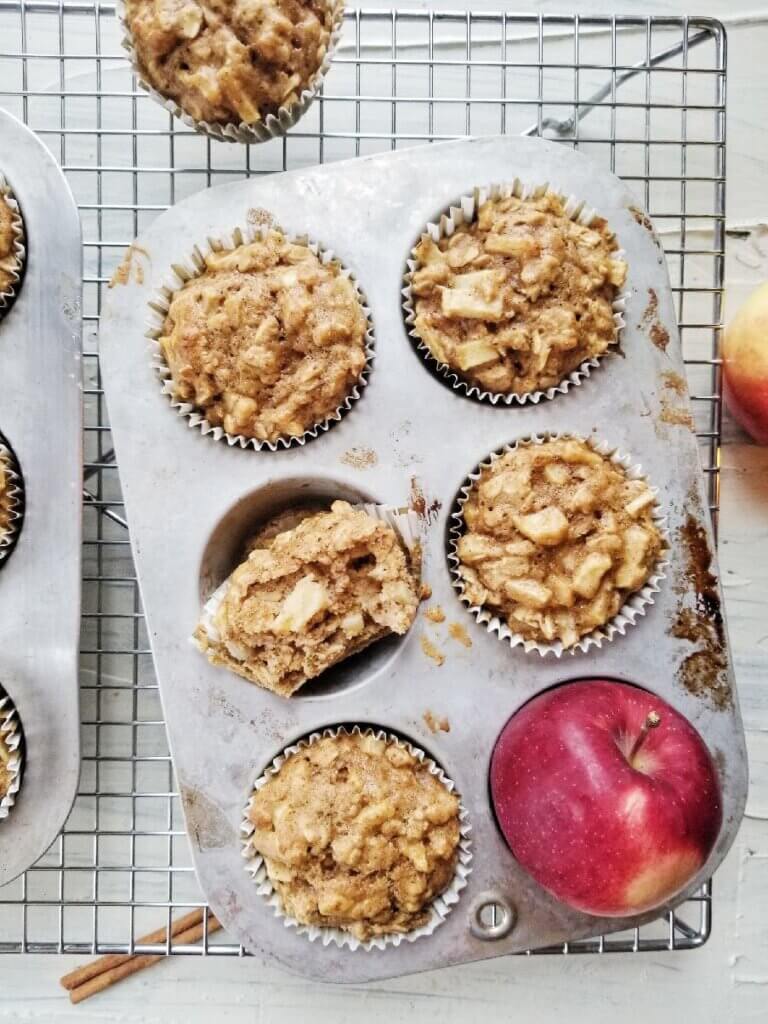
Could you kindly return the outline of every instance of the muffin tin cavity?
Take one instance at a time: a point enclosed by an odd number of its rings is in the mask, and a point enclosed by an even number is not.
[[[407,261],[402,294],[406,329],[426,366],[444,385],[476,401],[505,406],[535,404],[565,393],[582,383],[619,342],[629,293],[625,278],[630,272],[623,249],[614,248],[604,266],[592,254],[592,245],[617,245],[609,224],[604,238],[605,220],[583,200],[544,185],[528,185],[516,177],[510,184],[476,187],[471,194],[463,195],[424,227]],[[568,231],[591,236],[568,262],[569,273],[556,283],[516,282],[513,301],[530,301],[534,315],[541,316],[541,328],[516,345],[534,368],[531,350],[545,367],[549,354],[563,350],[566,363],[569,348],[586,346],[588,339],[580,322],[583,312],[593,319],[594,297],[592,284],[579,286],[580,262],[589,257],[593,265],[582,275],[587,282],[590,274],[608,274],[602,287],[615,285],[611,304],[613,337],[591,356],[588,351],[577,365],[551,376],[547,386],[514,392],[491,386],[491,371],[484,371],[489,379],[481,383],[472,380],[472,367],[479,372],[485,364],[495,363],[500,371],[505,367],[492,352],[514,351],[514,347],[495,347],[498,329],[515,332],[526,325],[525,308],[521,319],[509,311],[502,315],[503,289],[508,280],[498,281],[499,269],[477,269],[501,254],[513,267],[518,259],[524,271],[538,269],[545,278],[562,265],[564,254],[556,255],[541,249],[537,238],[524,235],[539,230],[540,226],[527,224],[523,215],[514,235],[487,235],[486,245],[496,238],[493,250],[484,254],[467,229],[478,222],[482,205],[517,201],[551,203],[555,217],[572,223]],[[452,276],[452,287],[436,286],[442,297],[445,320],[458,315],[462,333],[474,324],[485,325],[486,335],[458,346],[449,365],[421,335],[417,322],[420,276],[434,289],[435,272],[442,283],[445,272]],[[467,240],[463,246],[450,249],[448,259],[432,271],[420,260],[419,249],[425,246],[437,257],[437,246],[460,233]],[[560,286],[574,291],[574,299],[565,294],[561,303],[546,304],[551,291],[557,296]],[[580,302],[580,312],[568,319],[571,302]],[[607,311],[601,314],[607,329],[611,329]],[[456,359],[464,364],[465,374],[452,364]],[[445,310],[446,296],[451,295],[451,310]],[[538,211],[526,208],[525,215],[538,216]],[[545,305],[537,310],[536,303],[543,298]]]
[[[526,652],[535,651],[541,656],[571,654],[597,648],[621,635],[644,615],[659,591],[668,562],[669,540],[667,533],[667,519],[659,505],[658,490],[647,480],[642,467],[633,463],[633,459],[604,441],[565,433],[526,436],[492,453],[471,472],[454,500],[447,537],[447,558],[455,590],[477,622],[513,647],[522,646]],[[551,441],[573,441],[583,444],[619,469],[628,481],[643,481],[647,486],[642,493],[646,502],[652,497],[650,520],[660,536],[660,549],[647,579],[640,585],[629,589],[619,610],[605,621],[566,646],[562,639],[536,640],[514,631],[489,603],[474,601],[461,570],[462,562],[460,555],[462,537],[468,532],[464,508],[487,472],[507,454],[526,447],[543,445]],[[545,510],[535,516],[517,518],[531,520],[530,532],[523,534],[518,526],[518,540],[528,549],[534,548],[527,538],[536,543],[536,549],[523,553],[506,544],[498,559],[505,557],[517,563],[535,558],[538,551],[545,552],[558,545],[555,538],[547,535],[548,524],[532,522],[547,514]],[[523,595],[515,598],[521,607],[537,608],[535,592],[530,599]],[[607,566],[597,567],[597,571],[610,571],[612,558],[606,558]],[[525,579],[529,572],[516,565],[520,577]],[[544,531],[539,539],[533,530],[533,526]],[[552,607],[567,610],[566,605],[556,602]],[[594,598],[598,588],[594,585],[594,592],[582,595]],[[607,514],[599,507],[595,518]],[[568,525],[558,508],[554,512]],[[529,588],[543,589],[534,582]],[[574,593],[569,593],[570,601],[574,603]],[[582,486],[590,485],[587,477]],[[553,600],[551,592],[546,600]],[[529,570],[535,569],[531,561]],[[478,543],[484,540],[481,533]]]
[[[301,445],[324,434],[350,410],[367,385],[374,356],[374,329],[366,299],[354,276],[334,254],[305,236],[285,234],[263,210],[269,225],[236,229],[201,246],[195,244],[183,262],[173,263],[163,283],[149,301],[149,328],[145,334],[152,342],[152,366],[173,409],[202,434],[236,447],[274,452]],[[178,352],[169,315],[182,293],[204,278],[209,282],[183,302],[184,323],[180,330],[183,352]],[[305,411],[292,405],[299,393],[305,406],[319,401],[323,411],[312,424]],[[350,379],[334,383],[328,396],[322,391],[345,358],[348,364],[343,374]],[[261,317],[246,336],[240,335],[244,324],[255,320],[254,303],[264,304]],[[203,404],[179,394],[180,376]],[[310,258],[300,267],[291,250],[308,253]],[[179,362],[175,373],[167,357],[169,343]],[[280,388],[281,377],[290,372],[293,389]],[[355,305],[354,324],[343,324],[350,305]],[[293,363],[283,365],[284,349],[293,353]],[[270,279],[259,288],[261,270]],[[279,253],[278,263],[272,264],[273,249]],[[328,290],[337,281],[343,282],[341,289]],[[320,311],[315,323],[312,316],[316,304]],[[301,423],[292,424],[291,416],[301,416]],[[219,352],[212,335],[218,333]],[[237,260],[228,258],[240,248]],[[312,361],[325,360],[319,368]],[[251,429],[248,420],[258,420]]]
[[[412,518],[377,502],[372,494],[328,478],[312,477],[297,477],[277,480],[243,497],[220,518],[211,533],[203,553],[199,571],[199,592],[201,610],[238,565],[246,559],[250,544],[259,531],[269,524],[278,524],[277,531],[294,528],[302,512],[316,513],[329,511],[334,501],[347,502],[392,525],[399,535],[418,587],[420,574],[419,547],[413,543]],[[301,686],[292,696],[291,700],[331,698],[372,682],[391,667],[408,635],[390,633],[327,669]],[[226,666],[217,670],[226,673]],[[243,679],[242,685],[252,685]]]

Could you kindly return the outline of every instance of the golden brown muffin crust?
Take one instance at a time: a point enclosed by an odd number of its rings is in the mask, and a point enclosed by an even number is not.
[[[9,292],[14,281],[14,277],[19,268],[19,262],[15,249],[16,232],[14,228],[14,223],[17,219],[17,215],[8,204],[4,195],[0,191],[0,294]]]
[[[418,265],[412,276],[416,332],[437,360],[450,366],[465,380],[488,392],[523,394],[556,386],[585,360],[603,353],[616,338],[612,304],[626,276],[626,263],[616,258],[617,242],[603,219],[586,228],[567,216],[562,198],[549,193],[534,199],[507,198],[488,200],[480,206],[477,218],[436,243],[426,233],[413,251]]]
[[[642,588],[652,574],[664,544],[653,518],[655,496],[643,479],[630,479],[621,467],[577,439],[558,439],[539,444],[526,444],[508,452],[483,469],[463,508],[466,531],[458,542],[459,569],[470,603],[488,608],[503,619],[514,632],[539,643],[561,642],[568,647],[615,616],[629,595]]]
[[[377,935],[408,932],[423,925],[429,917],[429,905],[450,883],[455,872],[460,834],[458,797],[400,744],[368,735],[341,735],[323,738],[293,754],[255,795],[248,815],[255,829],[250,841],[254,850],[263,856],[268,874],[288,915],[303,924],[342,928],[363,941]]]
[[[126,0],[126,24],[132,36],[139,67],[150,84],[162,95],[171,99],[196,120],[211,123],[257,123],[281,107],[291,107],[319,70],[326,55],[339,4],[336,0],[157,0]]]
[[[188,282],[173,296],[159,342],[172,376],[175,398],[196,406],[213,426],[221,426],[230,434],[271,441],[299,435],[330,417],[344,402],[365,369],[366,319],[353,283],[336,263],[323,264],[308,246],[288,241],[279,231],[271,231],[261,240],[207,255],[205,272]]]
[[[213,664],[224,665],[250,681],[287,697],[310,679],[389,633],[405,634],[415,618],[418,603],[417,582],[394,528],[339,500],[326,512],[311,514],[290,529],[271,538],[269,529],[257,535],[257,545],[229,578],[229,587],[211,622],[204,617],[194,633],[199,646]]]

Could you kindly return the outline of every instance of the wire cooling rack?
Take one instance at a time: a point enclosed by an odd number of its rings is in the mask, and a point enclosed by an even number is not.
[[[166,947],[139,944],[139,937],[170,920],[172,913],[205,904],[192,868],[129,546],[99,369],[97,327],[105,288],[127,245],[166,207],[200,189],[218,182],[470,134],[538,134],[581,149],[622,176],[653,219],[665,247],[677,306],[713,515],[717,515],[721,393],[717,348],[721,317],[724,252],[726,43],[723,28],[709,19],[679,18],[528,16],[496,13],[348,10],[340,46],[321,98],[288,138],[251,148],[214,143],[190,132],[138,89],[122,52],[113,4],[41,0],[0,0],[0,104],[34,128],[63,166],[79,205],[84,230],[85,520],[81,677],[83,762],[79,793],[61,837],[25,876],[0,890],[0,952],[164,952]],[[711,930],[711,889],[708,884],[679,910],[648,926],[543,952],[615,952],[692,948],[704,944]],[[239,955],[243,950],[219,934],[178,952]]]

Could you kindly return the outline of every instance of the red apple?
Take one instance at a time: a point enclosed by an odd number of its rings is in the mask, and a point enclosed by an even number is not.
[[[606,680],[583,680],[549,690],[534,698],[509,720],[496,743],[491,762],[491,793],[500,827],[516,859],[544,888],[568,905],[593,915],[622,916],[636,914],[659,906],[684,888],[706,860],[717,838],[722,818],[720,790],[714,765],[704,742],[692,725],[666,702],[638,687]]]
[[[722,349],[724,394],[729,410],[740,425],[758,442],[768,445],[768,282],[752,293],[726,329]]]

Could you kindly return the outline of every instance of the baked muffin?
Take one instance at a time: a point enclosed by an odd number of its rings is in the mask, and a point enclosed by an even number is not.
[[[9,203],[10,191],[0,175],[0,307],[3,303],[1,296],[11,294],[21,272],[21,262],[15,246],[20,239],[19,223],[20,216],[16,208]]]
[[[11,771],[10,764],[13,753],[7,745],[5,735],[0,730],[0,802],[7,796],[9,792],[16,773]]]
[[[133,44],[137,64],[144,78],[161,95],[172,100],[195,121],[213,124],[257,124],[281,108],[291,108],[313,81],[322,67],[335,25],[341,17],[341,0],[203,0],[125,0],[125,23]]]
[[[547,644],[559,641],[567,648],[614,617],[630,595],[645,586],[663,549],[663,538],[653,519],[655,495],[643,479],[630,479],[621,467],[577,438],[560,438],[539,444],[525,443],[498,458],[482,471],[462,509],[466,530],[458,541],[459,572],[468,602],[488,609],[507,623],[513,632],[537,643]]]
[[[253,796],[247,816],[255,829],[249,840],[249,852],[260,854],[285,914],[302,924],[339,928],[364,941],[376,936],[411,931],[427,923],[431,903],[451,884],[456,868],[460,835],[458,796],[400,743],[364,734],[344,732],[309,743],[290,756]]]
[[[0,546],[7,538],[11,531],[13,509],[16,503],[12,493],[14,482],[11,476],[11,461],[6,451],[0,444]]]
[[[417,264],[411,279],[415,321],[413,329],[437,361],[450,367],[460,378],[486,392],[521,395],[555,386],[587,359],[601,355],[616,338],[612,304],[626,279],[627,264],[616,256],[618,245],[605,220],[597,219],[588,228],[568,217],[562,197],[549,193],[525,200],[514,196],[486,200],[479,207],[477,217],[436,242],[426,233],[412,252]]]
[[[395,529],[345,502],[335,501],[330,510],[312,514],[274,537],[269,529],[260,532],[245,561],[239,565],[209,603],[194,634],[198,645],[213,664],[226,666],[248,680],[286,697],[333,665],[391,633],[405,634],[414,620],[418,606],[417,579]]]
[[[272,230],[261,239],[231,249],[210,253],[205,259],[205,269],[174,294],[158,341],[171,375],[174,398],[193,405],[211,425],[222,427],[227,433],[267,441],[299,436],[334,415],[358,382],[366,363],[366,318],[353,283],[337,263],[323,263],[307,245],[288,241],[282,233]]]

